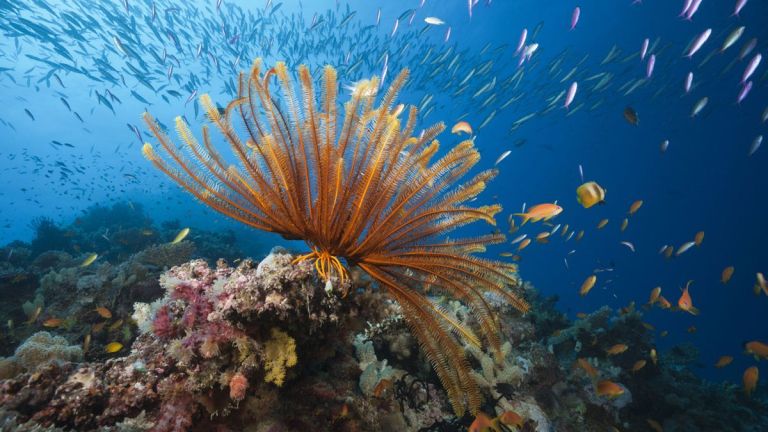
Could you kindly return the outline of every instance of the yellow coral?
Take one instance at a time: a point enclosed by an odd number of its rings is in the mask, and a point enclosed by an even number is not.
[[[297,362],[296,347],[295,340],[286,333],[277,328],[272,328],[271,332],[272,338],[266,342],[264,347],[265,361],[264,365],[266,373],[264,380],[267,382],[272,382],[278,386],[282,386],[285,376],[287,368],[294,366]]]

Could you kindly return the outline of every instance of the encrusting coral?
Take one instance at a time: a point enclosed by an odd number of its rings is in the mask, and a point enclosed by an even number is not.
[[[409,74],[407,69],[399,74],[376,106],[379,78],[358,82],[342,116],[338,114],[336,69],[325,66],[318,99],[309,67],[299,66],[299,95],[284,62],[264,71],[260,59],[255,60],[248,76],[240,74],[237,97],[221,112],[207,94],[200,97],[209,119],[229,143],[241,166],[228,165],[212,143],[208,127],[203,128],[201,145],[182,117],[176,117],[176,131],[185,144],[186,153],[172,144],[165,132],[147,112],[143,119],[159,142],[158,152],[149,142],[143,146],[143,153],[156,167],[209,207],[252,227],[280,234],[289,239],[303,239],[312,251],[295,259],[311,261],[329,290],[348,279],[347,266],[357,266],[379,283],[401,305],[402,313],[448,393],[455,413],[476,412],[481,402],[478,386],[469,374],[470,366],[455,334],[479,346],[482,340],[424,296],[425,289],[450,295],[466,302],[483,339],[501,363],[499,326],[484,294],[494,293],[524,312],[529,305],[510,288],[519,285],[515,265],[474,256],[488,245],[504,242],[504,234],[496,233],[472,238],[446,239],[447,233],[477,220],[495,224],[494,215],[502,209],[499,205],[472,207],[467,204],[481,193],[497,171],[485,170],[464,183],[459,182],[481,158],[471,139],[465,140],[431,163],[440,146],[435,137],[445,129],[443,123],[428,128],[416,137],[417,108],[411,107],[403,124],[400,118],[406,107],[394,103]],[[235,132],[238,127],[248,132],[244,140]],[[279,83],[273,90],[272,77]]]

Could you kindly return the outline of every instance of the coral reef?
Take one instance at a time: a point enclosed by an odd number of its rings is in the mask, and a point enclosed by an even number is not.
[[[157,280],[161,273],[202,253],[206,256],[238,257],[243,255],[235,246],[234,235],[230,232],[218,233],[195,229],[186,240],[176,244],[169,243],[179,231],[178,224],[165,223],[156,229],[138,204],[127,202],[107,207],[93,206],[68,225],[58,225],[50,219],[42,218],[32,223],[37,237],[29,244],[17,241],[0,248],[0,314],[8,331],[0,332],[0,356],[11,356],[18,345],[34,333],[44,329],[65,337],[72,344],[82,344],[89,336],[91,348],[84,353],[87,359],[106,358],[101,347],[115,340],[129,346],[136,333],[130,316],[134,302],[148,302],[156,299],[164,293]],[[105,321],[93,311],[98,307],[106,307],[114,317]],[[98,253],[98,259],[88,266],[80,265],[91,252]],[[48,319],[63,320],[57,325],[43,326]]]
[[[399,305],[387,299],[371,281],[354,272],[345,285],[328,290],[309,261],[297,262],[290,252],[277,248],[259,263],[244,259],[234,268],[221,259],[215,266],[196,259],[170,268],[158,278],[163,295],[152,302],[136,302],[132,316],[139,333],[130,348],[111,355],[91,355],[83,362],[81,350],[60,337],[39,332],[17,349],[15,358],[0,360],[0,429],[24,431],[96,430],[105,431],[199,431],[222,430],[265,431],[465,431],[475,419],[471,414],[456,418],[446,393],[402,315]],[[642,321],[642,313],[631,306],[615,311],[605,307],[572,322],[554,309],[555,300],[540,297],[526,284],[526,297],[534,300],[530,314],[521,317],[508,305],[489,296],[488,303],[499,317],[501,357],[458,336],[482,399],[480,410],[489,418],[510,419],[506,430],[540,431],[649,430],[649,419],[660,423],[666,431],[716,430],[733,431],[759,431],[768,429],[768,406],[761,388],[748,400],[738,386],[706,383],[691,372],[698,354],[692,346],[679,346],[650,358],[654,337]],[[459,325],[471,326],[473,318],[464,304],[441,297],[427,297]],[[598,382],[615,382],[620,394],[607,395],[598,391]],[[49,308],[42,298],[32,298],[25,309]],[[638,359],[648,360],[641,369],[632,370]],[[617,344],[627,345],[623,350],[611,349]]]

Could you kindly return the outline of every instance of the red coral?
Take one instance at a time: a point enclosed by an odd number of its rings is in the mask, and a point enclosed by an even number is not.
[[[191,301],[182,318],[182,325],[186,328],[191,328],[198,324],[198,325],[207,321],[208,316],[213,310],[213,306],[209,300],[201,295],[199,295]]]
[[[156,335],[162,339],[168,339],[174,337],[176,334],[176,329],[170,316],[169,306],[165,305],[158,309],[153,322],[153,330]]]
[[[171,292],[171,299],[175,300],[180,299],[185,301],[189,303],[193,303],[201,296],[203,291],[202,287],[200,283],[196,281],[184,281],[179,283],[175,286]]]
[[[248,386],[248,380],[242,373],[238,372],[232,376],[229,383],[230,391],[230,398],[235,401],[239,401],[245,398],[246,393]]]

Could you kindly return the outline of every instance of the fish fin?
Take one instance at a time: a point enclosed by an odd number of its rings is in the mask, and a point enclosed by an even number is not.
[[[695,307],[691,306],[688,310],[689,313],[695,316],[699,315],[700,311]]]
[[[522,223],[519,225],[521,226],[525,225],[531,218],[527,213],[515,213],[511,216],[518,216],[522,218]]]

